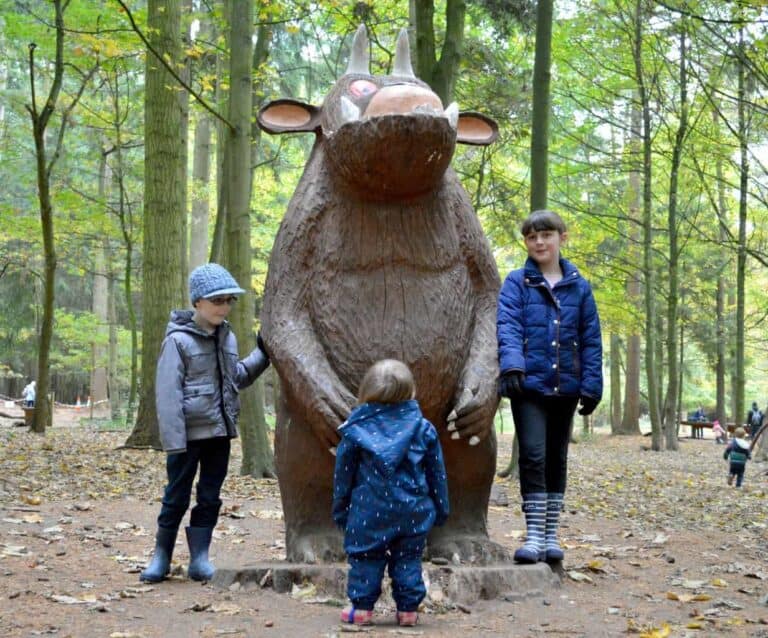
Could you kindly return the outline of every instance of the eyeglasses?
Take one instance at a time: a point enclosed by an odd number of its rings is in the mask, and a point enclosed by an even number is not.
[[[237,300],[237,296],[229,296],[227,297],[216,297],[206,299],[214,305],[219,306],[226,304],[231,305],[235,304]]]

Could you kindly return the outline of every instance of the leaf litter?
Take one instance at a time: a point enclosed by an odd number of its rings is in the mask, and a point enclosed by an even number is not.
[[[483,613],[467,615],[441,593],[424,611],[445,634],[460,636],[469,631],[504,634],[511,614],[534,634],[590,635],[595,622],[605,623],[606,635],[635,635],[656,638],[726,632],[733,636],[752,635],[768,622],[766,507],[768,487],[760,465],[751,461],[742,491],[726,487],[720,447],[709,441],[682,441],[680,453],[652,453],[641,448],[646,441],[639,437],[600,437],[572,446],[562,537],[566,555],[563,594],[553,594],[543,611],[539,600],[477,602]],[[191,583],[183,576],[187,558],[185,541],[178,539],[169,583],[143,587],[136,576],[150,556],[154,526],[165,476],[163,454],[144,450],[118,449],[125,434],[96,432],[83,427],[50,429],[43,438],[23,431],[0,429],[0,466],[13,480],[13,490],[0,492],[0,575],[0,598],[26,608],[52,603],[62,607],[62,617],[45,607],[21,629],[0,624],[4,636],[25,635],[63,624],[68,614],[89,614],[89,619],[114,617],[112,628],[93,635],[185,636],[179,614],[198,605],[203,614],[190,615],[259,619],[257,625],[274,636],[290,614],[277,615],[272,609],[284,604],[296,617],[299,631],[320,614],[338,624],[338,611],[317,611],[341,603],[303,583],[292,596],[275,596],[264,610],[247,587],[223,592]],[[276,480],[238,476],[239,446],[235,445],[230,473],[223,489],[224,504],[212,549],[217,562],[229,565],[257,560],[282,560],[285,552],[282,512]],[[514,498],[507,507],[490,508],[491,537],[513,551],[526,527]],[[167,600],[173,593],[176,634],[157,628],[168,617]],[[500,437],[499,465],[506,465],[512,438]],[[240,628],[218,627],[220,633],[240,633]],[[510,496],[518,491],[517,482],[507,484]],[[128,613],[116,610],[117,603],[130,606]],[[77,565],[77,575],[66,572],[72,562]]]

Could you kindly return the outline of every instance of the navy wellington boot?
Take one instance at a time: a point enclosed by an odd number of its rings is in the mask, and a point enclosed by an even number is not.
[[[190,526],[185,528],[189,547],[190,557],[190,562],[188,570],[188,576],[192,579],[198,581],[209,581],[215,572],[214,566],[209,562],[208,553],[212,537],[213,527],[194,527]]]
[[[170,572],[170,565],[178,530],[158,527],[156,538],[156,544],[151,562],[140,574],[140,581],[155,583],[159,582],[165,579]]]

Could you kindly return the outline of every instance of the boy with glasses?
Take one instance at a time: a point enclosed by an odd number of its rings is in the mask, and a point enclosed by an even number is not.
[[[236,437],[239,406],[238,391],[253,383],[270,363],[259,335],[258,346],[243,361],[239,359],[236,339],[226,319],[238,296],[245,292],[226,269],[213,262],[194,269],[189,278],[189,292],[193,310],[175,310],[171,314],[157,364],[156,400],[160,437],[167,456],[166,464],[168,479],[159,516],[155,550],[151,564],[141,573],[140,580],[148,582],[160,582],[168,575],[178,528],[189,506],[193,483],[199,467],[196,502],[190,513],[190,525],[185,529],[190,552],[189,577],[199,581],[210,580],[215,570],[208,558],[208,551],[221,504],[220,491],[227,473],[231,439]]]

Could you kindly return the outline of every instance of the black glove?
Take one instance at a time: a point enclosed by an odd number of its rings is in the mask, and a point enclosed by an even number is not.
[[[269,359],[269,357],[265,348],[264,342],[261,335],[260,330],[257,334],[257,346],[267,359]]]
[[[592,414],[596,408],[600,401],[590,396],[583,395],[580,397],[581,407],[578,411],[579,414],[584,416]]]
[[[521,396],[523,393],[523,383],[525,376],[522,371],[508,371],[501,374],[498,383],[498,392],[501,396],[509,398],[516,396]]]

